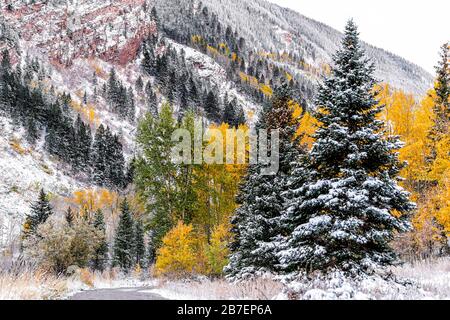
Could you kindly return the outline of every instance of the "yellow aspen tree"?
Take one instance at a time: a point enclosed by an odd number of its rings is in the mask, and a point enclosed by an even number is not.
[[[162,241],[162,247],[158,250],[155,270],[157,275],[161,275],[175,277],[182,277],[193,273],[196,262],[196,246],[195,248],[196,240],[194,234],[192,225],[186,225],[180,221],[173,229],[166,234]]]

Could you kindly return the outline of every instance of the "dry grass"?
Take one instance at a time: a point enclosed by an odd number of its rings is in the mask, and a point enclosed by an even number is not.
[[[404,266],[393,269],[393,272],[397,277],[405,279],[410,279],[419,285],[424,290],[428,292],[438,299],[450,299],[450,258],[443,258],[439,259],[424,260],[404,265]]]
[[[28,270],[18,273],[0,273],[0,300],[43,300],[60,299],[68,292],[67,279],[55,276],[45,272]]]

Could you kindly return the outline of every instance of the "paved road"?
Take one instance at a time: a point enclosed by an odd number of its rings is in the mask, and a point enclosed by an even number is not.
[[[142,288],[126,288],[108,289],[104,289],[84,291],[77,293],[69,299],[73,300],[167,300],[159,295],[148,292],[149,290],[154,289],[149,287],[144,287]]]

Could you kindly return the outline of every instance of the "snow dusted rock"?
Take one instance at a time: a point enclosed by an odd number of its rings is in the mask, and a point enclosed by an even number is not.
[[[9,1],[10,7],[5,6],[0,9],[6,20],[21,36],[22,41],[26,42],[27,47],[33,47],[38,49],[42,55],[48,56],[49,60],[56,66],[66,66],[71,65],[74,59],[81,57],[85,58],[98,57],[117,64],[124,65],[133,60],[137,53],[143,39],[156,31],[156,24],[150,20],[150,10],[144,10],[145,0],[105,1],[91,0],[49,1],[30,4],[26,1],[20,0]]]

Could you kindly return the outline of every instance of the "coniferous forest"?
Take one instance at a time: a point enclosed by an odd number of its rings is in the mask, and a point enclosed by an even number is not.
[[[46,33],[48,43],[34,43],[25,26],[21,35],[14,24],[20,14],[33,14],[21,0],[0,9],[6,18],[0,17],[0,140],[6,145],[0,149],[0,285],[0,299],[60,299],[98,288],[151,287],[153,295],[177,295],[197,299],[295,300],[300,299],[449,299],[450,285],[435,274],[448,276],[450,248],[450,44],[442,44],[434,78],[425,92],[411,92],[380,78],[380,62],[386,72],[387,58],[362,41],[356,21],[349,19],[342,35],[335,41],[328,63],[320,55],[331,49],[300,41],[299,34],[283,34],[281,38],[254,40],[252,29],[242,32],[242,25],[223,18],[211,0],[201,3],[185,0],[175,13],[171,2],[154,4],[144,0],[131,4],[98,4],[96,14],[105,16],[109,26],[90,29],[83,24],[92,11],[65,23],[56,40]],[[251,160],[253,133],[269,141],[267,154],[277,159],[277,170],[267,173],[272,163]],[[173,155],[180,142],[173,133],[184,133],[183,161],[174,161]],[[56,1],[41,4],[56,16],[60,13]],[[418,71],[411,66],[402,68],[415,75]],[[258,15],[262,12],[248,7],[249,14]],[[42,288],[31,293],[30,283]],[[266,16],[275,26],[276,16]],[[261,153],[262,139],[255,144]],[[71,50],[61,49],[69,42]],[[276,143],[269,135],[276,132]],[[399,58],[395,63],[407,63]]]

